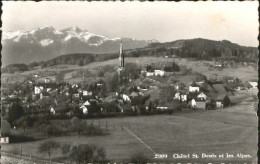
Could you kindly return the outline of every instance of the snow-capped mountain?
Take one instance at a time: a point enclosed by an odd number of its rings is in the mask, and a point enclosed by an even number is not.
[[[32,30],[22,30],[11,32],[2,32],[2,60],[3,65],[14,63],[29,63],[35,61],[47,60],[58,56],[63,54],[72,53],[95,53],[99,54],[115,52],[119,51],[119,45],[122,38],[110,38],[103,36],[91,33],[86,30],[82,30],[77,27],[72,27],[59,30],[52,27],[45,27],[41,28],[37,28]],[[123,38],[122,40],[124,44],[124,49],[140,48],[145,46],[153,42],[157,42],[154,40],[138,40],[130,38]]]

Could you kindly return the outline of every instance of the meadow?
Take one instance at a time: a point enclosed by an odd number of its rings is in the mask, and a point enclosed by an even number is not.
[[[209,65],[213,65],[213,62],[209,61],[203,61],[186,59],[176,58],[151,57],[141,57],[137,58],[133,57],[128,57],[125,59],[125,63],[135,63],[141,67],[144,67],[149,64],[158,63],[162,63],[174,61],[178,64],[186,66],[192,69],[193,71],[201,73],[209,77],[213,76],[222,77],[223,75],[236,77],[242,80],[242,81],[246,81],[251,79],[255,79],[257,76],[257,68],[251,65],[245,66],[237,66],[237,68],[223,68],[222,70],[214,69],[209,69]],[[82,76],[74,77],[73,76],[76,72],[80,70],[85,71],[94,71],[101,67],[110,66],[114,66],[115,71],[119,63],[117,59],[110,60],[101,62],[94,62],[87,65],[82,66],[74,65],[59,65],[41,69],[40,66],[36,69],[29,71],[18,73],[11,74],[7,73],[1,75],[3,82],[13,83],[22,81],[27,76],[30,74],[37,74],[44,77],[53,77],[53,75],[46,74],[46,72],[57,73],[64,74],[64,81],[73,82],[71,83],[77,82],[81,82],[85,80]],[[188,78],[189,81],[192,78]]]
[[[128,162],[134,155],[143,152],[150,162],[189,162],[191,159],[174,159],[171,155],[175,153],[182,154],[190,154],[195,153],[201,156],[202,153],[213,154],[219,155],[224,153],[235,154],[240,153],[250,155],[251,157],[243,159],[239,157],[227,158],[200,158],[191,160],[199,162],[249,162],[256,162],[257,156],[257,118],[252,99],[247,99],[243,103],[230,107],[218,110],[206,111],[199,110],[195,111],[188,110],[170,115],[145,116],[99,119],[93,119],[95,125],[99,123],[104,130],[107,121],[110,135],[102,136],[68,136],[51,138],[63,144],[67,143],[76,144],[81,144],[86,143],[104,147],[108,160],[115,162]],[[39,158],[47,159],[47,155],[42,155],[37,152],[38,146],[42,141],[37,141],[18,144],[10,144],[2,146],[2,150],[11,152],[15,149],[19,149],[21,144],[24,154],[35,156]],[[62,159],[62,155],[59,150],[53,154],[53,161]],[[154,159],[155,153],[160,154],[167,154],[169,158],[163,159]],[[93,122],[87,119],[88,123]]]

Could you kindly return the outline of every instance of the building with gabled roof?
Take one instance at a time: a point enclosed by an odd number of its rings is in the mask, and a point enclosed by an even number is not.
[[[199,92],[200,90],[200,86],[194,82],[189,86],[189,92]]]
[[[229,106],[231,102],[229,97],[227,95],[221,94],[220,95],[219,94],[215,100],[216,102],[216,108],[223,108]]]

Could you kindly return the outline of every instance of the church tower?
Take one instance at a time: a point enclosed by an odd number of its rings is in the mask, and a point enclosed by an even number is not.
[[[119,54],[119,59],[118,74],[118,80],[120,84],[121,80],[122,76],[121,77],[122,72],[124,69],[124,59],[123,46],[122,41],[121,39]]]
[[[120,45],[119,59],[119,66],[122,70],[124,67],[124,57],[123,48],[122,39]]]

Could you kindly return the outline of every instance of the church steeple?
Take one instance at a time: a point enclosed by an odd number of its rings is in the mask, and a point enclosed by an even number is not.
[[[122,39],[120,45],[119,59],[119,66],[120,68],[124,68],[124,57],[123,48]]]

